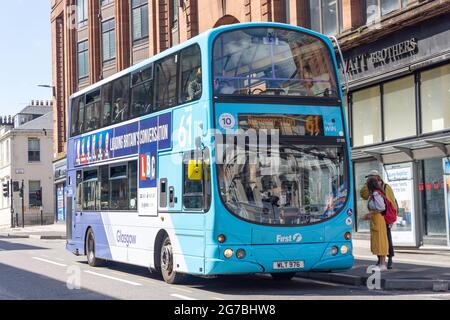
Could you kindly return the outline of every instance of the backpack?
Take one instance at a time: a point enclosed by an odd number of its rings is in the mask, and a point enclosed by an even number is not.
[[[385,204],[386,209],[385,210],[383,213],[383,214],[386,224],[390,225],[396,222],[397,218],[397,207],[393,204],[391,202],[386,196],[384,192],[380,190],[378,190],[381,196],[383,197]]]
[[[396,197],[395,199],[395,194],[394,196],[395,206],[396,210],[396,214],[398,217],[398,213],[399,207]],[[384,183],[384,185],[383,190],[386,195],[386,188],[388,184]]]

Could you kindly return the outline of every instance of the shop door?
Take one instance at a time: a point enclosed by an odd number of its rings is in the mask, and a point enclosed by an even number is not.
[[[415,233],[416,227],[415,200],[413,182],[413,163],[403,163],[401,164],[385,165],[385,181],[392,187],[399,206],[398,218],[392,229],[392,235],[394,246],[417,246],[416,231]]]
[[[445,191],[444,174],[442,158],[433,158],[431,159],[422,160],[421,180],[419,184],[419,189],[421,192],[422,211],[423,211],[422,219],[423,245],[447,245],[447,233],[445,201]]]
[[[444,182],[444,192],[445,206],[446,230],[447,242],[447,246],[450,246],[450,158],[444,158],[443,160],[444,176],[443,180]]]

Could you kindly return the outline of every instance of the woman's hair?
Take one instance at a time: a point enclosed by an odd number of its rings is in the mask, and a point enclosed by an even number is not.
[[[372,192],[380,188],[378,179],[375,177],[369,177],[367,181],[367,185],[370,192]]]

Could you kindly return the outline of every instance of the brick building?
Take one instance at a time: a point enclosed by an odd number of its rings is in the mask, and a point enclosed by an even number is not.
[[[67,106],[68,98],[72,93],[211,28],[224,24],[255,21],[276,21],[310,28],[329,35],[336,35],[340,41],[346,62],[345,67],[350,77],[347,114],[349,118],[356,187],[360,186],[368,169],[378,168],[386,174],[396,170],[410,178],[406,188],[412,189],[402,196],[402,220],[397,229],[397,242],[416,246],[430,244],[450,245],[450,237],[443,160],[448,154],[450,119],[449,72],[450,44],[449,23],[450,1],[446,0],[52,0],[53,65],[54,105],[54,146],[55,170],[63,171],[66,148]],[[355,227],[362,235],[367,229],[367,225],[357,219]],[[357,217],[364,209],[363,201],[358,201],[356,208]],[[433,112],[423,112],[427,107]],[[64,176],[58,175],[62,184]]]

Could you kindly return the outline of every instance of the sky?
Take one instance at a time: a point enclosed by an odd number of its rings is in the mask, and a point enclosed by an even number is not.
[[[38,87],[39,84],[52,85],[52,68],[51,27],[50,18],[51,0],[0,0],[0,115],[13,115],[17,113],[33,100],[51,100],[52,96],[51,89]]]

